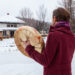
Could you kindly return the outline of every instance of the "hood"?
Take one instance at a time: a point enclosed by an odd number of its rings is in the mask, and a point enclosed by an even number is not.
[[[58,26],[60,27],[56,26],[56,27],[51,26],[49,32],[59,31],[69,35],[74,35],[71,30],[71,29],[66,26]]]

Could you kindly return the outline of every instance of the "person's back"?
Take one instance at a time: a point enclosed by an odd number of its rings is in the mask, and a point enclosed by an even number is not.
[[[56,52],[54,58],[51,62],[47,67],[44,67],[44,69],[45,75],[49,75],[48,71],[49,72],[50,72],[51,75],[72,75],[71,72],[71,64],[74,52],[75,46],[75,39],[74,35],[69,28],[65,26],[66,27],[62,26],[56,25],[58,26],[53,27],[55,28],[50,29],[50,33],[48,34],[54,35],[54,36],[58,42],[58,47],[56,48]]]
[[[59,52],[61,56],[60,55],[61,59],[61,63],[64,64],[71,64],[71,62],[72,60],[75,47],[75,38],[72,32],[64,27],[61,29],[59,30],[61,31],[57,31],[59,38],[58,36],[60,44],[58,45],[60,45],[59,48],[60,49],[62,50],[60,51]],[[62,51],[62,52],[61,53],[61,51]]]
[[[60,46],[61,50],[60,52],[59,50],[61,63],[62,69],[63,70],[64,70],[62,73],[62,75],[71,75],[71,64],[74,52],[75,46],[75,39],[74,35],[69,31],[71,30],[65,30],[64,32],[60,32],[59,35],[61,37],[58,37],[62,40],[58,40],[61,42],[59,48]],[[62,31],[62,30],[61,29],[61,31]]]

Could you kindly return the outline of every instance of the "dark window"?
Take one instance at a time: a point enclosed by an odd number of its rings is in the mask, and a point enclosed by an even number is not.
[[[14,31],[10,31],[10,36],[13,37],[14,37]]]
[[[10,26],[13,27],[13,25]]]
[[[17,24],[7,24],[7,27],[17,27]]]
[[[17,27],[16,23],[14,26],[15,27]]]
[[[6,31],[3,31],[3,36],[6,36]]]
[[[7,24],[7,27],[10,27],[10,24]]]

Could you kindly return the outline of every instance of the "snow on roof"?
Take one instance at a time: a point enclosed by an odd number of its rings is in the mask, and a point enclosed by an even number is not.
[[[0,31],[9,30],[17,30],[19,28],[10,27],[8,28],[0,28]]]
[[[8,15],[0,17],[0,22],[4,22],[15,23],[25,23],[25,22],[15,17]]]

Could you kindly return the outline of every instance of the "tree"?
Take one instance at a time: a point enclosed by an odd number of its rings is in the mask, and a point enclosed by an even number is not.
[[[32,11],[28,8],[24,8],[20,11],[21,17],[22,18],[24,19],[22,20],[26,22],[29,23],[29,19],[32,19],[32,15],[33,15]]]
[[[48,27],[49,29],[48,25],[49,26],[45,21],[47,16],[47,12],[46,8],[42,5],[41,7],[40,5],[38,12],[37,11],[37,16],[39,20],[33,19],[33,15],[32,11],[28,8],[25,8],[20,11],[21,18],[20,16],[19,18],[27,23],[27,25],[31,26],[35,28],[40,32],[41,31],[47,31],[48,33]]]
[[[45,32],[48,33],[49,31],[50,25],[51,24],[47,22],[43,23],[45,24],[45,28],[41,26],[43,25],[42,24],[40,20],[39,22],[37,19],[35,27],[41,34],[41,32]]]
[[[47,11],[45,7],[44,6],[45,5],[40,6],[38,12],[36,13],[39,20],[38,22],[40,23],[36,23],[40,25],[36,25],[40,27],[40,30],[43,30],[43,32],[46,27],[45,26],[45,22],[47,15]]]
[[[44,6],[43,4],[42,6],[40,6],[38,11],[37,14],[39,20],[41,21],[45,21],[47,13],[47,11],[45,7]]]

